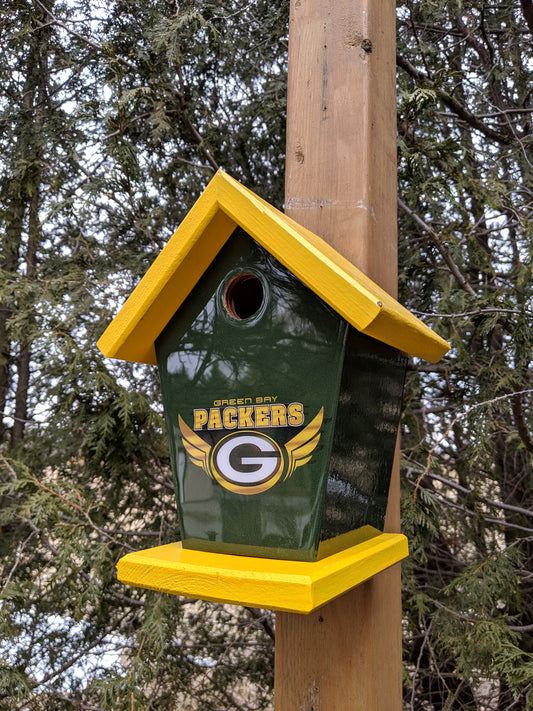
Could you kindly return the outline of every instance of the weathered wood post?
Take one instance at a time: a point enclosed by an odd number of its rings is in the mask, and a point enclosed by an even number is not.
[[[291,0],[289,57],[286,180],[286,212],[304,226],[318,234],[392,295],[397,291],[395,55],[395,3],[390,0]],[[275,711],[398,711],[401,707],[401,600],[400,565],[395,566],[309,615],[276,613]],[[388,506],[386,531],[399,531],[399,473],[395,463]]]

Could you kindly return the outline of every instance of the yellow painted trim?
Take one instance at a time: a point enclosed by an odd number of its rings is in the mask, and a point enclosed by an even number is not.
[[[226,176],[231,182],[219,183],[217,197],[221,209],[237,223],[241,223],[242,228],[344,318],[362,332],[376,317],[380,311],[379,300],[361,283],[354,279],[346,269],[342,269],[331,256],[335,255],[342,259],[340,255],[316,235],[314,240],[309,239],[310,233],[301,229],[296,229],[294,221],[288,222],[283,214],[273,208],[235,181]]]
[[[230,555],[183,549],[181,543],[174,543],[128,554],[119,560],[117,567],[118,579],[126,584],[173,594],[213,601],[307,614],[408,556],[408,545],[405,535],[383,533],[312,563],[297,561]]]
[[[408,353],[436,363],[449,349],[449,344],[322,239],[277,210],[229,176],[223,174],[225,181],[218,184],[217,199],[221,208],[237,222],[258,242],[356,329],[379,340]]]
[[[328,557],[376,537],[382,535],[381,531],[370,525],[366,525],[320,542],[317,555],[317,561]]]
[[[203,201],[198,210],[189,213],[190,220],[184,220],[98,341],[97,346],[105,356],[136,362],[156,364],[154,342],[187,297],[235,228],[235,224],[214,204]]]
[[[450,345],[320,238],[299,225],[223,172],[218,171],[134,291],[98,341],[98,346],[104,355],[136,362],[155,363],[154,342],[206,270],[236,227],[241,227],[356,329],[403,351],[436,363],[447,351]]]

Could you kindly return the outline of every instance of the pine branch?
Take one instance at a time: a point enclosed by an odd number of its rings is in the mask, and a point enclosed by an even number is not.
[[[412,676],[412,687],[410,703],[410,707],[411,711],[415,711],[415,696],[417,676],[418,676],[420,670],[423,652],[426,645],[429,645],[429,641],[433,624],[433,620],[431,620],[429,626],[425,627],[423,640],[421,645],[417,659],[416,666]]]
[[[210,152],[205,145],[203,138],[188,116],[186,109],[183,75],[179,63],[177,67],[180,89],[178,93],[181,109],[181,117],[188,130],[193,137],[200,151],[204,156],[215,173],[220,167]],[[59,20],[40,0],[34,0],[39,7],[47,14],[53,24],[61,28],[87,45],[101,53],[105,54],[105,48],[89,39]],[[123,66],[138,74],[138,67],[119,55],[114,54],[113,59]]]
[[[517,625],[518,626],[513,625],[509,625],[509,629],[513,631],[522,633],[527,632],[532,632],[533,630],[533,624],[529,624],[531,625],[521,625],[523,626]]]
[[[474,310],[454,313],[433,312],[421,311],[415,309],[411,309],[412,312],[417,315],[436,318],[441,318],[460,319],[474,317],[489,314],[501,314],[521,316],[522,312],[514,309],[498,308],[482,308]]]
[[[34,477],[31,478],[35,485],[50,494],[56,497],[75,510],[83,516],[91,528],[109,541],[118,545],[131,552],[135,551],[135,549],[126,543],[118,541],[114,536],[108,533],[94,522],[88,512],[81,505],[77,504],[58,492],[48,486]]]
[[[524,415],[522,399],[520,394],[516,394],[511,399],[511,407],[518,434],[528,452],[533,454],[533,443]]]
[[[432,496],[436,501],[445,506],[459,511],[464,515],[472,517],[473,520],[481,519],[488,524],[497,526],[506,529],[520,531],[529,534],[533,534],[533,528],[512,523],[504,519],[500,519],[489,516],[473,510],[461,504],[451,501],[445,497],[432,492]],[[413,496],[416,496],[419,485],[418,480],[414,481],[408,478],[408,482],[414,487],[414,491]]]
[[[261,625],[268,636],[275,642],[275,633],[268,616],[265,612],[256,608],[246,607],[248,611]]]
[[[516,397],[533,393],[533,389],[527,389],[518,392],[506,394],[492,399],[481,402],[475,403],[469,407],[463,412],[457,415],[452,421],[442,436],[437,439],[429,451],[425,468],[416,481],[414,496],[415,498],[419,485],[430,469],[433,456],[438,446],[444,442],[457,423],[469,415],[473,411],[482,407],[486,407],[502,401],[511,400]]]
[[[423,85],[432,89],[446,106],[462,120],[475,129],[483,133],[486,137],[505,145],[511,142],[511,137],[503,133],[493,130],[481,121],[479,117],[469,111],[456,99],[451,95],[445,91],[434,81],[428,76],[414,67],[408,60],[397,54],[396,61],[398,66],[405,70],[408,74]]]
[[[181,117],[186,126],[194,138],[199,149],[214,171],[216,172],[220,167],[205,145],[203,138],[190,119],[188,115],[187,110],[185,83],[181,66],[178,61],[176,64],[176,70],[178,75],[179,87],[178,96],[181,109]]]
[[[533,510],[527,509],[514,505],[501,502],[485,497],[476,495],[476,500],[480,502],[501,510],[513,512],[528,517],[533,518]],[[472,495],[473,491],[447,478],[429,471],[426,475],[432,479],[439,481],[447,486],[467,495]]]
[[[71,35],[75,37],[88,46],[98,51],[98,53],[105,53],[104,47],[94,42],[62,22],[39,0],[34,0],[35,3],[47,14],[51,21],[47,23],[47,26],[53,23],[55,25],[61,28]],[[123,66],[136,73],[138,72],[138,68],[126,59],[120,56],[113,55],[113,59]]]
[[[521,6],[523,14],[530,32],[533,34],[533,0],[521,0]]]
[[[462,289],[476,298],[476,293],[463,276],[446,248],[441,241],[435,230],[421,218],[398,197],[397,199],[399,207],[414,220],[416,224],[422,228],[430,238],[432,242],[442,256],[450,271]]]

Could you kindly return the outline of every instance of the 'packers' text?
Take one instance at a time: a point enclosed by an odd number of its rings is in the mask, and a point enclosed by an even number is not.
[[[208,430],[260,428],[281,427],[291,426],[296,427],[302,425],[304,421],[303,404],[295,402],[288,404],[273,404],[234,406],[228,406],[223,408],[215,407],[208,409],[197,409],[193,410],[194,430]]]

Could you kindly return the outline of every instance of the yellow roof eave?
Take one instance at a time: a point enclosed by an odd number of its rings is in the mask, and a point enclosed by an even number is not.
[[[323,240],[299,225],[223,172],[219,170],[96,344],[106,356],[143,363],[156,363],[154,342],[199,280],[237,226],[244,230],[347,321],[358,330],[412,355],[436,362],[449,350],[449,344],[412,314]]]

